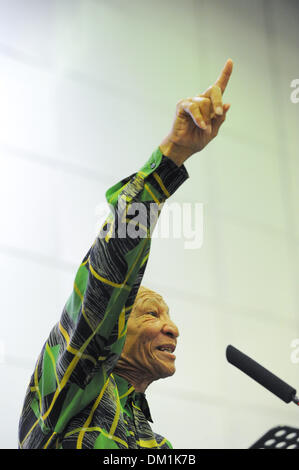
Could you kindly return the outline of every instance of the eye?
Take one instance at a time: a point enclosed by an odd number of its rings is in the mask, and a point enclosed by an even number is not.
[[[154,316],[154,317],[158,317],[158,313],[154,311],[151,311],[147,312],[148,314]]]

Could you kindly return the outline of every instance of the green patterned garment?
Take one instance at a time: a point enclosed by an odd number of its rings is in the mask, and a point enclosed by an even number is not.
[[[94,243],[84,258],[76,274],[72,293],[65,305],[59,322],[55,325],[42,349],[27,389],[19,425],[19,449],[36,448],[118,449],[145,448],[171,448],[171,444],[163,437],[153,432],[149,424],[152,420],[145,394],[138,392],[123,378],[112,373],[122,351],[126,336],[127,321],[146,268],[151,242],[150,236],[159,216],[163,203],[189,177],[185,167],[177,167],[172,160],[164,156],[158,147],[139,172],[128,177],[106,191],[106,199],[112,209]],[[133,219],[133,204],[141,202],[147,210],[143,224]],[[133,231],[139,229],[138,236],[119,236],[124,229]],[[153,206],[157,207],[156,212],[149,209]]]

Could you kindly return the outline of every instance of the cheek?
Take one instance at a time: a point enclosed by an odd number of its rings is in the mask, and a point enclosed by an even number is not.
[[[130,318],[128,322],[127,337],[126,342],[128,347],[131,351],[143,349],[147,350],[152,349],[152,344],[160,332],[161,326],[159,322],[150,320],[144,321],[139,323],[138,321],[130,321]]]
[[[158,347],[158,342],[157,338],[159,334],[159,330],[151,329],[143,333],[142,337],[140,338],[142,345],[143,349],[152,356],[155,352],[157,345]]]
[[[140,328],[136,339],[139,344],[145,347],[150,347],[159,333],[159,328],[155,328],[157,327],[150,325],[152,326],[148,326],[145,328]]]

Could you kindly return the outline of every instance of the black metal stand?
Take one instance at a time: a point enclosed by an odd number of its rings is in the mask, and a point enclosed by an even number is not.
[[[249,449],[299,449],[299,429],[286,426],[278,426],[271,429],[256,442]]]

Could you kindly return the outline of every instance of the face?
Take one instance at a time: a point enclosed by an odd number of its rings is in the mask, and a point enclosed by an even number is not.
[[[128,325],[126,341],[122,355],[125,355],[134,366],[155,380],[173,375],[175,371],[175,357],[174,352],[179,334],[177,327],[170,318],[168,307],[161,296],[154,292],[142,287],[140,288],[133,308],[128,321]]]

